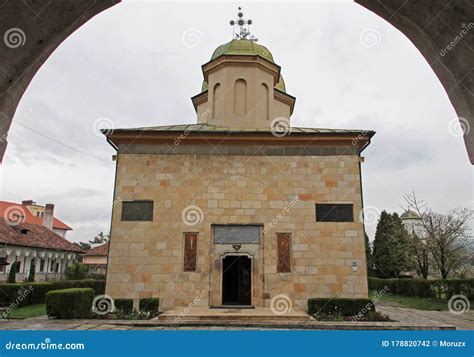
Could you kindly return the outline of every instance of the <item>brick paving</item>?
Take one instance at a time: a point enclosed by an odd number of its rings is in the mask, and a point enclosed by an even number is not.
[[[401,321],[405,323],[414,324],[419,323],[417,324],[433,325],[437,324],[452,325],[458,330],[474,330],[474,311],[468,311],[462,314],[457,315],[449,312],[450,311],[424,311],[389,305],[377,304],[377,311],[389,315],[392,320]]]

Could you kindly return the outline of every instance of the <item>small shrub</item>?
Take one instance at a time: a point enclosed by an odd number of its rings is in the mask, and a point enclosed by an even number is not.
[[[152,317],[157,315],[158,314],[159,304],[159,298],[149,297],[151,298],[143,298],[139,300],[139,308],[140,312],[144,312],[149,313]]]
[[[359,315],[364,316],[370,311],[375,311],[375,306],[370,299],[356,299],[334,298],[313,298],[308,300],[308,314],[314,315],[347,316],[355,316]]]
[[[70,288],[72,289],[57,290],[49,291],[46,295],[46,309],[48,317],[55,317],[60,319],[91,318],[91,309],[94,296],[94,290],[91,288]]]
[[[114,303],[116,310],[118,310],[121,314],[126,315],[128,315],[132,313],[133,309],[133,299],[114,299]]]

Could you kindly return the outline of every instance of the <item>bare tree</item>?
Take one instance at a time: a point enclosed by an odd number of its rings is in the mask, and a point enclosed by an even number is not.
[[[460,279],[468,279],[473,277],[474,275],[474,256],[472,256],[468,259],[462,261],[453,268],[454,276],[455,276]]]
[[[420,275],[425,279],[427,279],[429,274],[430,270],[431,261],[428,247],[424,238],[419,236],[416,232],[409,232],[410,243],[416,262],[417,270],[419,275]]]
[[[440,214],[433,211],[424,204],[423,201],[418,200],[414,192],[404,197],[409,208],[417,212],[421,219],[421,223],[424,229],[424,244],[441,275],[442,279],[446,279],[451,271],[462,262],[468,261],[473,255],[473,250],[471,248],[473,244],[472,236],[470,235],[469,222],[473,215],[472,209],[468,208],[456,208],[451,210],[446,214]]]

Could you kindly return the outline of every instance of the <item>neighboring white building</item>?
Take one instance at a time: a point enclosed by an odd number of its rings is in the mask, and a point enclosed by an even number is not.
[[[67,266],[78,260],[79,255],[84,253],[79,246],[65,239],[66,232],[72,229],[53,216],[54,205],[40,206],[31,201],[25,201],[21,204],[0,201],[0,282],[5,282],[13,266],[17,270],[16,277],[17,282],[24,281],[29,275],[31,263],[35,262],[35,281],[64,279]]]

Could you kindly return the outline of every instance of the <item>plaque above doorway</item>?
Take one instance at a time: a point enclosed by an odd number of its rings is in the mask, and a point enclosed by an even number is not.
[[[242,225],[234,224],[228,224],[226,225],[213,225],[214,241],[215,244],[259,244],[260,238],[260,231],[261,225],[257,224]]]

